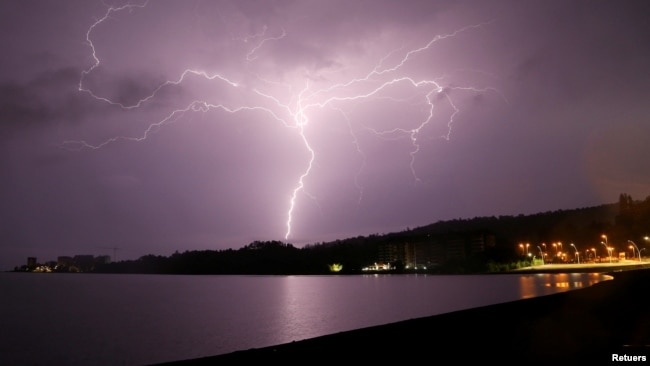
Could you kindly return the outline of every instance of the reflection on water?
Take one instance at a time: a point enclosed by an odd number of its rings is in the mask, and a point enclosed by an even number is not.
[[[552,294],[591,286],[599,282],[613,279],[612,276],[596,273],[568,273],[548,274],[540,273],[521,276],[519,281],[521,298],[528,298]]]
[[[0,273],[0,365],[67,365],[122,366],[153,364],[182,359],[189,359],[285,343],[356,329],[429,316],[583,288],[612,277],[594,274],[407,275],[317,276],[206,276],[29,274],[25,273]]]

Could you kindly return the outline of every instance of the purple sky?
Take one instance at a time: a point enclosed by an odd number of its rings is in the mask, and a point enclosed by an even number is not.
[[[81,1],[1,1],[0,147],[0,270],[10,269],[34,255],[44,262],[60,255],[111,254],[116,246],[118,259],[134,259],[145,254],[169,255],[176,250],[238,248],[255,240],[280,240],[299,245],[359,235],[388,233],[448,219],[525,214],[614,203],[621,192],[643,200],[650,192],[650,1],[626,1],[159,1],[123,3]]]

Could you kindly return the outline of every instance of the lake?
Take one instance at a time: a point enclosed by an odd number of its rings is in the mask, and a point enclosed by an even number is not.
[[[349,330],[560,292],[586,287],[612,277],[599,274],[523,274],[444,276],[422,275],[294,276],[204,276],[0,273],[0,365],[142,365],[202,357],[289,342]]]

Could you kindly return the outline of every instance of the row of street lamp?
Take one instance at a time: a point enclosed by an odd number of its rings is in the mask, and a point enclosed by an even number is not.
[[[606,249],[608,251],[610,263],[612,263],[612,254],[613,248],[608,245],[608,237],[604,234],[600,237],[605,240],[600,242]],[[629,248],[633,250],[633,255],[634,258],[634,253],[638,253],[639,262],[641,262],[641,251],[645,250],[645,248],[639,249],[637,245],[631,240],[627,241],[631,244]],[[529,248],[530,244],[528,243],[524,244],[520,242],[519,246],[523,255],[524,249],[526,256],[530,256]],[[562,251],[562,242],[558,242],[552,244],[556,251],[556,255],[559,255]],[[579,252],[575,244],[571,243],[570,244],[575,250],[575,254],[578,264],[580,263],[580,257]],[[540,246],[537,246],[541,256],[542,260],[542,264],[544,264],[544,252]],[[596,252],[595,248],[590,248],[592,249],[587,249],[587,252],[592,251],[594,252],[594,259],[596,256]],[[643,240],[650,241],[650,237],[646,236]],[[541,244],[546,250],[546,243]],[[637,252],[634,252],[635,248]]]

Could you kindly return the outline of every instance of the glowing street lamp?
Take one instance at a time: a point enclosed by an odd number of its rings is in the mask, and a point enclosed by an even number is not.
[[[519,246],[520,247],[522,251],[522,255],[530,256],[529,255],[529,245],[528,243],[524,245],[525,244],[520,243]]]
[[[641,262],[641,256],[640,251],[636,244],[633,241],[629,240],[627,241],[632,244],[637,251],[639,255],[639,262]]]
[[[580,264],[579,253],[576,246],[572,243],[571,242],[570,246],[574,247],[574,248],[576,252],[576,259],[577,257],[578,264]]]
[[[642,248],[639,252],[639,256],[641,259],[641,251],[645,250],[647,248]]]
[[[611,248],[607,246],[608,245],[604,242],[601,242],[602,245],[604,245],[609,254],[609,259],[611,264],[612,263],[611,252]]]
[[[605,248],[610,255],[609,258],[609,263],[612,263],[612,258],[610,248],[605,243],[601,241],[600,244],[604,245],[605,247]],[[605,236],[604,234],[603,236]]]
[[[542,265],[544,265],[545,264],[544,259],[544,254],[540,246],[537,246],[538,250],[539,248],[541,259],[542,257]]]

